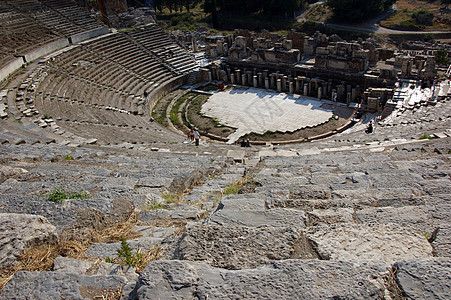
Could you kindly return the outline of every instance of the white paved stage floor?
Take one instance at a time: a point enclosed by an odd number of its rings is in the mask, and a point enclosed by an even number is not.
[[[289,95],[282,93],[269,92],[265,90],[253,88],[244,88],[240,87],[224,92],[217,92],[209,98],[208,102],[204,104],[201,111],[204,115],[218,119],[223,124],[237,128],[236,132],[229,136],[229,143],[233,143],[238,140],[241,136],[251,132],[262,134],[268,131],[272,131],[289,132],[309,126],[314,126],[326,122],[333,115],[331,110],[321,108],[322,102],[314,98],[296,95]]]

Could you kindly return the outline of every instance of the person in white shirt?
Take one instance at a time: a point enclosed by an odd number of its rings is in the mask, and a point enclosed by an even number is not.
[[[193,133],[195,141],[195,145],[198,146],[199,146],[199,143],[200,135],[197,128],[196,127]]]

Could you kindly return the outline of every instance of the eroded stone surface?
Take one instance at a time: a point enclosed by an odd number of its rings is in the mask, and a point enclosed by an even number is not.
[[[130,281],[135,281],[139,278],[135,268],[130,266],[124,266],[116,264],[111,263],[101,262],[98,264],[91,261],[86,261],[78,260],[70,258],[62,257],[57,257],[54,262],[53,271],[64,273],[71,273],[81,275],[113,275],[122,276],[126,278]]]
[[[272,227],[264,226],[256,227],[234,226],[204,225],[196,225],[188,228],[184,234],[174,243],[167,245],[171,248],[167,256],[172,259],[190,260],[197,261],[204,261],[214,266],[231,269],[237,269],[248,268],[258,266],[270,261],[290,258],[294,251],[294,246],[300,235],[298,231],[291,228],[283,227]]]
[[[406,260],[394,263],[394,267],[397,271],[396,280],[400,288],[407,297],[409,299],[448,299],[451,294],[451,258],[424,258],[426,259]]]
[[[87,276],[70,273],[52,272],[35,272],[21,271],[16,273],[3,289],[0,294],[0,299],[92,299],[96,297],[109,296],[119,296],[121,292],[121,288],[126,285],[127,281],[123,276]]]
[[[12,264],[21,253],[30,246],[46,243],[51,243],[57,240],[56,228],[51,224],[44,217],[36,215],[5,213],[0,213],[0,267],[6,267]]]
[[[325,225],[312,229],[313,233],[307,233],[307,238],[311,240],[316,244],[319,255],[324,259],[341,260],[375,259],[384,261],[390,263],[401,259],[410,258],[418,258],[431,257],[433,250],[426,237],[419,233],[399,226],[394,224],[387,224],[373,225],[346,223],[347,224],[341,223],[329,226]]]
[[[141,274],[135,290],[131,295],[133,299],[190,299],[194,298],[207,299],[330,299],[381,299],[385,291],[382,278],[388,266],[382,262],[360,261],[351,262],[307,260],[286,260],[270,263],[259,268],[234,271],[214,268],[206,264],[187,261],[171,261],[164,260],[154,262],[148,265]]]

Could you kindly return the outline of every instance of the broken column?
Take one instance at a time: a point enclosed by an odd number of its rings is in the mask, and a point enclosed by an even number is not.
[[[275,81],[276,83],[275,76],[277,76],[273,73],[271,74],[270,75],[270,88],[273,89],[276,84]]]
[[[257,75],[258,77],[258,86],[262,87],[264,84],[263,75],[260,71]]]
[[[279,79],[277,79],[277,92],[279,92],[279,94],[282,90],[282,81],[279,77]]]
[[[351,95],[351,101],[354,102],[355,102],[355,101],[357,97],[357,90],[356,88],[352,88]]]

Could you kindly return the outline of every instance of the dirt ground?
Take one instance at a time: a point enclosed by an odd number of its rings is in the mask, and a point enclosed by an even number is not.
[[[214,135],[226,138],[228,136],[233,133],[236,129],[222,124],[217,120],[204,116],[200,114],[201,106],[208,100],[209,96],[198,94],[190,103],[188,109],[188,118],[191,123],[199,129],[201,135],[205,135],[207,132]]]

